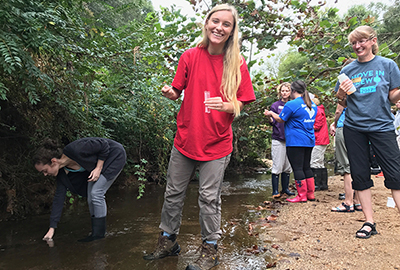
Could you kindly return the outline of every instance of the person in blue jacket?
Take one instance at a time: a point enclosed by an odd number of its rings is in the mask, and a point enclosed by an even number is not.
[[[291,84],[291,96],[293,100],[287,102],[279,115],[271,111],[267,111],[263,114],[273,117],[277,122],[285,122],[286,151],[290,163],[293,170],[298,196],[292,199],[286,200],[293,203],[311,201],[315,200],[314,192],[315,188],[314,175],[310,167],[311,152],[315,144],[314,125],[317,112],[317,106],[311,100],[308,92],[306,89],[306,85],[302,80],[297,80]]]
[[[92,233],[87,237],[77,241],[88,242],[105,237],[107,208],[105,198],[105,194],[122,170],[126,162],[126,152],[121,144],[110,139],[91,137],[80,139],[70,143],[63,149],[59,148],[56,142],[50,139],[46,139],[38,150],[33,158],[36,170],[42,173],[46,176],[56,176],[56,182],[57,186],[53,201],[50,219],[50,227],[43,240],[47,241],[52,240],[57,225],[60,220],[67,190],[87,198],[88,205],[92,223]]]

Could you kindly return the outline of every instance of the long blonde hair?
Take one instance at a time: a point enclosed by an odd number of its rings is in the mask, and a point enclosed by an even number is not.
[[[372,27],[364,25],[365,26],[359,26],[348,35],[348,40],[350,43],[354,39],[358,40],[363,39],[372,39],[378,36],[376,32]],[[376,56],[379,50],[378,42],[376,42],[372,47],[372,53]]]
[[[206,22],[202,29],[203,37],[202,41],[197,44],[197,47],[203,47],[207,48],[209,44],[209,40],[207,35],[206,28],[207,23],[213,13],[220,11],[226,10],[231,12],[234,21],[233,24],[233,28],[230,36],[225,43],[224,48],[224,66],[221,85],[220,90],[226,100],[232,104],[234,108],[234,113],[235,117],[240,115],[240,108],[239,104],[237,100],[237,92],[241,82],[241,76],[240,67],[242,63],[243,59],[240,53],[239,39],[238,18],[238,13],[236,9],[232,6],[228,4],[222,4],[214,7],[209,13],[206,18]]]

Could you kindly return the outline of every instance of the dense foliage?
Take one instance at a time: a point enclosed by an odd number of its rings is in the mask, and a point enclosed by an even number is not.
[[[164,83],[171,83],[180,56],[186,49],[195,45],[201,33],[201,26],[196,18],[188,18],[173,6],[155,13],[149,0],[94,0],[90,2],[79,0],[45,0],[40,2],[31,0],[3,0],[0,11],[0,214],[6,211],[11,215],[22,216],[28,213],[47,211],[51,202],[51,195],[54,188],[53,179],[46,179],[34,170],[30,157],[43,138],[48,137],[58,140],[62,145],[85,136],[98,136],[112,138],[122,143],[127,150],[128,158],[122,185],[145,180],[163,182],[175,131],[175,118],[181,101],[171,101],[161,96],[160,90]],[[374,23],[373,15],[365,18],[338,17],[336,9],[323,10],[320,5],[310,6],[308,1],[300,0],[247,1],[234,0],[229,2],[236,6],[240,15],[240,24],[243,40],[243,53],[250,56],[247,60],[250,69],[255,65],[253,44],[259,51],[277,48],[282,40],[289,37],[290,43],[302,57],[294,59],[309,59],[294,68],[294,61],[287,62],[287,68],[282,68],[273,76],[267,76],[262,72],[254,73],[253,80],[257,101],[246,107],[242,115],[234,121],[234,152],[230,167],[255,166],[268,151],[270,129],[261,112],[276,99],[275,88],[279,82],[301,78],[311,85],[311,92],[323,97],[328,102],[335,104],[331,90],[343,60],[352,56],[346,41],[346,35],[359,24]],[[390,48],[395,52],[399,42],[396,33],[390,29],[397,29],[396,19],[384,13],[383,20],[394,25],[381,33],[390,40]],[[226,1],[201,1],[191,0],[191,4],[199,17],[204,16],[210,6]],[[385,55],[396,57],[390,50],[382,50]],[[375,22],[378,28],[384,24]]]
[[[126,147],[129,159],[124,175],[135,177],[136,165],[143,166],[142,160],[147,160],[149,177],[158,178],[164,175],[175,127],[174,120],[179,104],[163,98],[159,91],[164,81],[170,81],[179,56],[193,41],[196,35],[194,22],[190,21],[173,8],[163,10],[161,14],[155,14],[147,1],[127,2],[111,1],[106,5],[99,6],[104,1],[88,4],[82,1],[34,1],[6,0],[0,11],[0,99],[0,145],[0,205],[6,207],[8,212],[21,215],[33,211],[41,211],[44,205],[48,205],[50,192],[53,188],[53,179],[47,179],[35,172],[30,160],[32,153],[43,138],[50,137],[64,144],[81,137],[98,136],[116,139]],[[135,11],[135,17],[125,16],[129,10]]]

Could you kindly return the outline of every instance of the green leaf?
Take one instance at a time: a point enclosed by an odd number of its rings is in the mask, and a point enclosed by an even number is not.
[[[350,26],[354,26],[355,25],[359,22],[357,22],[357,17],[354,17],[350,19],[348,23]]]
[[[323,28],[327,28],[331,27],[331,23],[327,20],[323,20],[320,24],[321,27]]]

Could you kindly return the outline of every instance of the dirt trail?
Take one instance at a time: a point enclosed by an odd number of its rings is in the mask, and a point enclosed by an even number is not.
[[[372,175],[375,185],[372,189],[373,199],[374,218],[377,225],[378,234],[368,239],[359,239],[355,237],[355,232],[362,227],[364,217],[362,212],[344,213],[337,213],[329,211],[332,207],[337,206],[342,202],[338,199],[338,194],[343,192],[343,182],[340,176],[329,177],[329,190],[316,192],[316,202],[288,204],[281,207],[274,226],[266,229],[258,236],[268,245],[273,246],[272,250],[276,264],[276,269],[293,269],[298,270],[303,269],[307,270],[312,269],[355,269],[360,270],[375,269],[400,269],[400,215],[396,208],[386,207],[387,197],[391,197],[390,190],[386,189],[383,184],[384,178]]]

